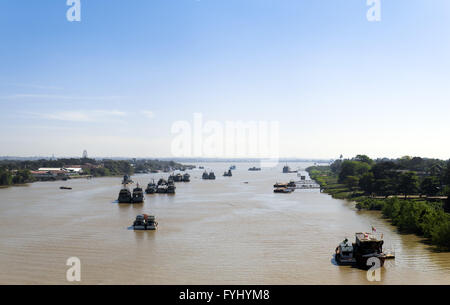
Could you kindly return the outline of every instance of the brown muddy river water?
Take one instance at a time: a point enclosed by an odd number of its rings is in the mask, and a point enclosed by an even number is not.
[[[145,204],[121,205],[115,202],[120,188],[121,178],[76,179],[65,182],[41,182],[22,187],[0,188],[0,284],[66,284],[67,258],[76,256],[81,260],[81,284],[373,284],[367,280],[365,271],[346,266],[337,266],[333,261],[334,248],[346,237],[353,241],[355,232],[371,230],[371,225],[384,234],[385,248],[395,249],[396,261],[387,261],[381,272],[381,284],[450,284],[450,253],[437,253],[414,235],[402,235],[376,212],[358,212],[352,203],[334,199],[316,190],[304,191],[299,190],[290,194],[274,194],[272,185],[277,181],[282,182],[297,178],[295,174],[281,174],[282,163],[276,168],[264,169],[260,172],[249,172],[248,168],[259,164],[236,163],[237,168],[231,177],[222,177],[223,171],[229,167],[229,163],[204,163],[205,169],[214,169],[218,178],[214,181],[201,181],[202,170],[191,170],[191,183],[177,183],[176,195],[146,195]],[[128,228],[139,213],[155,214],[160,225],[157,231],[136,232]],[[133,179],[145,187],[152,177],[158,179],[163,174],[134,175]],[[305,168],[311,164],[299,163],[289,166]],[[59,190],[62,185],[70,186],[74,190]]]

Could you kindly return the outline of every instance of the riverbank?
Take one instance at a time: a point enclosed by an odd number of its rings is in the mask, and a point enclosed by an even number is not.
[[[359,210],[377,210],[382,212],[383,216],[389,219],[398,229],[401,233],[413,233],[419,236],[426,238],[427,242],[435,246],[437,250],[450,251],[450,215],[443,210],[443,197],[429,197],[401,195],[393,195],[382,197],[378,196],[368,195],[357,186],[350,187],[347,185],[339,183],[339,178],[337,174],[333,173],[331,166],[314,166],[306,168],[311,178],[317,182],[321,187],[321,191],[330,195],[334,198],[352,201]]]

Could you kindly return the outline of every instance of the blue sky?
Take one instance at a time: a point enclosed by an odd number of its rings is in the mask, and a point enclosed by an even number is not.
[[[76,156],[86,149],[93,156],[171,157],[171,125],[178,120],[193,121],[193,113],[203,113],[204,120],[227,121],[278,121],[280,125],[280,156],[285,157],[330,158],[365,153],[373,157],[415,155],[448,159],[450,155],[448,136],[450,129],[450,0],[381,0],[381,22],[368,22],[366,0],[137,0],[81,0],[81,22],[68,22],[66,0],[1,0],[0,12],[0,155],[32,156],[37,155]]]

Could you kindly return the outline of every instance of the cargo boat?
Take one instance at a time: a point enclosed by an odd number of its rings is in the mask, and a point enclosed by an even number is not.
[[[155,220],[155,216],[144,214],[140,215],[137,215],[136,220],[134,221],[132,226],[134,230],[156,230],[158,224]]]
[[[381,268],[384,264],[386,259],[391,259],[395,258],[395,254],[387,254],[383,252],[383,236],[379,237],[372,233],[364,233],[360,232],[355,234],[355,242],[351,243],[346,239],[338,245],[338,246],[335,250],[335,259],[338,264],[343,265],[354,265],[362,269],[368,269],[372,267],[374,263],[370,262],[369,259],[375,258],[379,260],[379,265]]]

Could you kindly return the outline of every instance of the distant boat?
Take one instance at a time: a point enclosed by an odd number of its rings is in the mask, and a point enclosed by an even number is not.
[[[129,189],[125,187],[125,183],[124,186],[121,190],[120,190],[118,198],[118,202],[121,203],[131,203],[132,201],[132,195]]]
[[[190,175],[187,173],[186,172],[183,176],[182,181],[185,182],[190,182]]]
[[[142,188],[137,184],[136,188],[133,189],[132,199],[132,203],[143,203],[144,201],[144,197]]]
[[[129,175],[124,175],[123,178],[122,184],[126,185],[125,184],[133,183],[133,182],[130,177]]]
[[[133,223],[133,226],[132,226],[134,230],[156,230],[158,224],[155,220],[155,216],[144,214],[142,215],[138,215]]]
[[[295,190],[294,189],[285,187],[281,188],[276,188],[274,189],[274,193],[291,193]]]
[[[228,172],[224,172],[223,176],[227,177],[231,177],[232,175],[232,171],[230,170],[232,169],[228,170]]]
[[[253,167],[252,167],[247,170],[251,171],[261,171],[261,168]]]
[[[292,171],[288,165],[285,165],[283,168],[283,173],[297,173],[297,171]]]
[[[60,189],[65,190],[72,190],[72,188],[70,187],[61,186]]]
[[[236,168],[236,166],[235,165],[231,165],[229,169],[231,170],[235,170]]]
[[[148,194],[152,194],[156,192],[157,188],[157,186],[154,181],[153,179],[152,182],[148,183],[147,187],[145,192]]]

